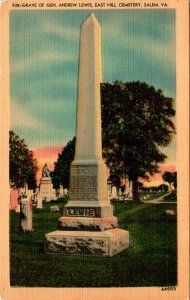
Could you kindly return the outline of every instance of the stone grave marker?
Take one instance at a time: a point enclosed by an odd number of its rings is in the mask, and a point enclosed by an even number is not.
[[[26,232],[27,231],[32,231],[32,205],[31,201],[27,198],[25,198],[21,200],[20,205],[20,223],[22,231]]]
[[[42,197],[42,200],[46,200],[46,202],[57,199],[56,198],[56,193],[53,187],[52,181],[50,175],[50,171],[47,165],[48,164],[45,164],[42,170],[42,177],[40,181],[40,188],[38,196],[40,196],[40,200]]]
[[[116,217],[113,214],[113,207],[110,203],[108,195],[107,184],[107,179],[108,175],[107,168],[102,158],[101,116],[100,82],[102,82],[101,67],[101,31],[100,26],[94,15],[91,13],[81,26],[80,45],[80,60],[78,90],[77,123],[75,158],[71,165],[69,194],[70,200],[64,208],[63,216],[58,220],[59,230],[51,232],[46,234],[44,248],[47,254],[59,253],[65,255],[83,255],[112,256],[129,247],[129,232],[118,228]]]

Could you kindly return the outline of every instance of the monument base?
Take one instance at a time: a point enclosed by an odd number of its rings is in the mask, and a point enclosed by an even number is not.
[[[93,203],[92,203],[85,201],[69,201],[69,203],[65,205],[63,210],[64,216],[73,217],[97,217],[95,218],[109,217],[113,216],[113,206],[109,204],[109,205],[104,206],[100,206],[100,205],[97,201]]]
[[[58,224],[59,230],[79,231],[103,231],[111,229],[117,228],[117,218],[113,216],[111,217],[98,218],[70,217],[64,216],[60,218],[59,217]]]
[[[40,190],[38,196],[42,198],[42,200],[46,200],[46,202],[50,202],[51,200],[55,200],[56,198],[55,190],[53,189],[53,185],[51,179],[52,178],[46,177],[48,178],[44,177],[46,178],[42,178],[40,182]]]
[[[77,231],[57,231],[51,232],[45,235],[44,250],[46,254],[51,254],[74,255],[79,255],[84,256],[82,255],[97,256],[108,256],[110,257],[120,252],[129,247],[129,232],[121,229],[112,229],[101,232]]]

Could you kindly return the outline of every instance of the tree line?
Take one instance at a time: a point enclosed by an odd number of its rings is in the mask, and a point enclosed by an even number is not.
[[[135,201],[139,201],[138,184],[138,178],[148,178],[149,176],[159,172],[159,164],[165,162],[166,156],[161,150],[161,147],[166,147],[171,141],[175,133],[175,127],[172,119],[175,115],[174,104],[174,99],[166,96],[161,89],[157,89],[143,82],[125,82],[117,81],[113,83],[101,83],[102,112],[102,142],[103,148],[102,150],[103,158],[110,171],[110,179],[119,185],[119,179],[127,176],[133,183],[133,197]],[[51,174],[55,189],[59,187],[61,183],[65,188],[69,188],[69,182],[70,164],[74,158],[75,146],[75,136],[63,149],[55,163],[54,171]],[[10,159],[10,170],[11,180],[15,180],[17,184],[23,184],[23,181],[31,179],[34,184],[34,178],[37,171],[37,164],[30,151],[28,153],[22,140],[23,152],[26,152],[29,161],[31,165],[30,171],[25,169],[24,164],[24,159],[17,160],[15,164],[13,155]],[[24,179],[21,179],[21,172],[25,173]],[[10,138],[13,140],[14,135]],[[13,150],[10,145],[11,152]]]

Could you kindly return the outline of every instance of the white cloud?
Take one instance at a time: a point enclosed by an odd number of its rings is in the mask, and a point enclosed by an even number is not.
[[[143,35],[136,32],[133,34],[132,30],[134,21],[135,21],[133,15],[127,16],[127,23],[122,25],[122,21],[117,27],[110,19],[103,27],[104,32],[109,32],[109,39],[105,39],[109,43],[114,41],[118,41],[114,44],[121,49],[127,52],[128,50],[136,55],[147,56],[150,58],[156,59],[162,61],[166,61],[165,67],[171,64],[175,64],[175,55],[172,53],[176,50],[171,48],[171,39],[168,43],[168,40],[162,41],[158,38],[153,38],[153,36],[147,32]],[[167,24],[164,29],[165,32],[171,33],[174,29],[171,24]],[[111,60],[114,58],[110,57],[110,59]],[[175,48],[175,44],[173,40],[174,46]],[[126,30],[123,29],[126,28]],[[140,22],[139,25],[140,27]]]
[[[40,129],[45,128],[45,123],[41,121],[33,116],[32,116],[31,112],[29,113],[28,113],[24,105],[21,105],[12,101],[11,104],[11,127],[27,128]]]
[[[55,51],[56,50],[51,51],[47,50],[49,51],[38,53],[36,53],[26,58],[27,57],[24,57],[21,59],[12,61],[11,66],[11,73],[13,74],[18,72],[22,72],[26,71],[31,68],[37,67],[43,64],[45,64],[53,62],[57,62],[64,63],[76,61],[77,58],[76,57],[75,53],[70,52],[70,53]]]
[[[62,38],[75,39],[79,36],[80,29],[77,28],[65,27],[57,25],[56,26],[53,22],[52,25],[48,20],[48,23],[44,23],[43,25],[44,29],[43,31],[46,33],[53,33],[55,35],[59,35],[61,39]]]

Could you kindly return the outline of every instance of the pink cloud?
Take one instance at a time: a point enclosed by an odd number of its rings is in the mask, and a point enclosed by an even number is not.
[[[176,172],[176,166],[173,162],[173,164],[165,163],[166,164],[161,164],[159,165],[160,173],[157,173],[152,176],[149,176],[151,177],[147,180],[150,181],[158,181],[162,180],[162,177],[163,173],[167,171],[168,172]]]
[[[39,148],[33,151],[34,152],[34,156],[37,160],[39,169],[37,174],[37,178],[38,184],[41,177],[42,172],[42,168],[46,162],[51,171],[55,170],[54,169],[54,161],[55,163],[58,157],[58,154],[62,152],[64,146],[48,146],[50,147],[45,147]],[[171,172],[175,172],[176,170],[176,165],[175,163],[169,164],[170,163],[166,163],[164,164],[160,164],[160,173],[156,173],[155,175],[149,177],[148,182],[150,182],[154,181],[155,183],[158,182],[162,182],[162,174],[166,171]]]

